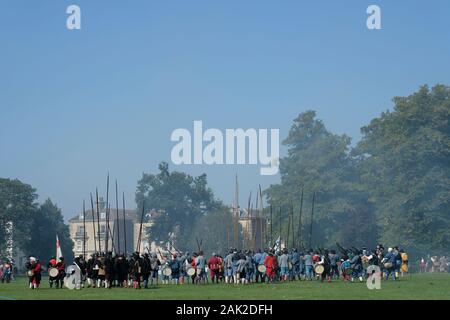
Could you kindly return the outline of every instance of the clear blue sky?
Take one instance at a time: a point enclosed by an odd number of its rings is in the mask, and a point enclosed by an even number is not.
[[[159,161],[170,161],[170,133],[177,128],[192,128],[193,120],[203,120],[204,126],[218,128],[280,128],[281,139],[285,137],[293,119],[302,111],[314,109],[332,132],[349,134],[356,143],[360,136],[360,128],[381,112],[392,107],[391,97],[413,93],[422,84],[450,83],[450,2],[446,0],[420,1],[263,1],[259,0],[237,1],[128,1],[56,0],[38,1],[0,0],[0,177],[18,178],[36,187],[42,201],[48,196],[61,207],[66,219],[79,211],[83,200],[98,186],[104,193],[107,170],[118,180],[120,189],[126,191],[129,207],[134,206],[134,191],[142,172],[156,172]],[[205,171],[217,196],[228,203],[232,201],[235,172],[241,176],[241,200],[260,184],[266,187],[280,178],[259,176],[259,166],[171,166],[172,170],[182,170],[197,175]],[[366,9],[369,4],[381,5],[383,30],[369,31],[366,27]],[[82,31],[66,30],[66,7],[71,4],[80,5],[82,12]]]

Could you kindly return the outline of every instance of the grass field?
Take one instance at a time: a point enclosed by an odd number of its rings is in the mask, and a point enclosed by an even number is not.
[[[0,284],[0,300],[36,300],[40,299],[59,300],[142,300],[153,299],[186,300],[194,299],[199,300],[251,300],[255,299],[268,300],[287,300],[291,299],[310,300],[329,300],[352,299],[377,300],[381,299],[436,300],[450,300],[450,274],[415,274],[396,281],[382,281],[381,290],[369,290],[364,283],[351,283],[340,281],[335,281],[331,283],[321,283],[317,281],[268,284],[254,284],[246,286],[240,285],[184,285],[180,286],[170,285],[161,285],[147,289],[140,290],[115,288],[111,289],[88,288],[77,291],[65,289],[49,289],[47,278],[43,278],[40,290],[31,290],[27,288],[27,278],[18,278],[15,282],[8,284]]]

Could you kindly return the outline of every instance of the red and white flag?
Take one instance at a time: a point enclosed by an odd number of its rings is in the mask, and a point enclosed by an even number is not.
[[[59,260],[62,256],[63,258],[62,251],[60,246],[60,242],[58,236],[58,235],[56,235],[56,257],[59,262]]]

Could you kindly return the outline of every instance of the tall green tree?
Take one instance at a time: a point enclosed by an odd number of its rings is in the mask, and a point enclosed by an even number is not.
[[[450,246],[450,86],[437,85],[430,90],[427,86],[421,87],[419,91],[407,97],[394,97],[394,111],[386,111],[368,125],[362,128],[363,137],[354,152],[360,159],[361,177],[376,208],[381,238],[383,242],[423,251],[430,248],[439,252],[445,252]]]
[[[29,185],[17,180],[6,179],[0,178],[0,256],[6,256],[6,241],[8,236],[6,233],[6,228],[9,223],[12,223],[13,227],[13,236],[14,248],[24,248],[28,243],[30,239],[30,233],[33,215],[36,211],[37,207],[37,203],[35,201],[37,198],[36,190]]]
[[[67,261],[73,261],[73,242],[70,237],[69,226],[65,224],[61,210],[48,198],[36,211],[33,215],[30,233],[30,239],[24,249],[27,253],[38,257],[42,260],[45,261],[56,255],[56,235],[58,235],[63,255]]]
[[[187,243],[193,238],[192,231],[195,225],[204,217],[220,208],[222,204],[214,198],[213,192],[207,185],[207,178],[205,174],[196,177],[177,171],[170,172],[168,164],[163,161],[159,166],[159,173],[155,174],[148,174],[144,173],[142,177],[138,182],[136,197],[136,201],[138,205],[138,212],[141,212],[144,199],[147,210],[154,209],[161,213],[154,217],[153,224],[149,229],[151,239],[158,242],[164,242],[169,240],[172,234],[174,244],[181,249],[185,248]]]
[[[295,211],[297,216],[302,187],[304,190],[302,243],[308,244],[311,219],[312,197],[316,193],[316,199],[313,223],[313,232],[312,245],[330,245],[337,241],[344,243],[359,244],[373,244],[376,240],[376,228],[372,207],[367,201],[367,193],[359,182],[357,163],[350,155],[350,138],[345,135],[336,135],[328,131],[322,121],[317,119],[314,111],[307,111],[302,113],[295,119],[287,137],[282,143],[288,147],[288,155],[280,161],[281,184],[273,185],[266,191],[269,203],[273,205],[274,211],[274,223],[273,227],[276,232],[279,228],[279,215],[278,206],[282,207],[281,218],[282,228],[282,235],[286,235],[289,207],[291,202],[295,204]],[[355,224],[355,216],[361,223]]]

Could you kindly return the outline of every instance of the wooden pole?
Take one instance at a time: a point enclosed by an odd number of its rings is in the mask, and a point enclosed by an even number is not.
[[[115,181],[115,187],[116,205],[116,220],[114,224],[115,229],[117,224],[117,243],[118,251],[119,255],[121,253],[120,240],[120,235],[119,216],[119,212],[118,193],[118,187],[117,178]]]
[[[98,190],[96,187],[96,200],[97,216],[98,234],[98,244],[100,254],[102,252],[101,247],[101,235],[100,220],[99,203]]]
[[[137,247],[136,245],[137,250],[135,251],[140,252],[140,248],[142,232],[143,221],[144,217],[145,209],[145,201],[144,199],[143,204],[141,218],[140,224],[140,228],[139,233]]]
[[[93,226],[94,240],[94,253],[98,252],[97,251],[96,231],[95,224],[95,217],[94,210],[93,197],[91,192],[90,194],[91,203],[92,221]]]
[[[312,206],[311,215],[310,227],[309,238],[309,248],[307,249],[310,249],[312,244],[312,239],[313,223],[314,206],[315,204],[315,191],[313,194]]]
[[[122,198],[123,206],[123,219],[124,237],[124,246],[125,246],[124,250],[125,256],[127,253],[127,244],[126,227],[126,213],[125,204],[125,200],[124,191],[123,194],[123,200]]]
[[[85,206],[85,202],[83,199],[83,256],[85,260],[86,258],[86,213]]]
[[[107,180],[107,184],[106,203],[105,213],[106,217],[106,227],[105,246],[105,252],[108,253],[109,249],[109,233],[110,229],[109,224],[109,184],[109,173],[108,171]]]
[[[298,246],[300,247],[302,244],[302,237],[301,239],[302,233],[302,216],[303,198],[304,192],[303,187],[301,193],[301,198],[300,207],[299,216],[298,233]]]

